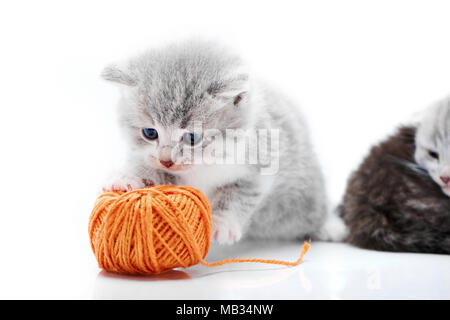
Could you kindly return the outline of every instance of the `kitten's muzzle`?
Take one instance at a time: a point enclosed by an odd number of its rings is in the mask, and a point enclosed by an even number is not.
[[[174,162],[172,160],[172,154],[174,149],[169,145],[165,145],[161,147],[159,151],[159,161],[164,167],[169,168],[173,166],[174,164]]]

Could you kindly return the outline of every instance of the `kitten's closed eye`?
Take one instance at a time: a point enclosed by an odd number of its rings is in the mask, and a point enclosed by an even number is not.
[[[158,137],[158,133],[156,129],[150,128],[146,128],[142,129],[142,131],[143,137],[149,140],[156,140]]]
[[[429,150],[428,152],[429,156],[433,158],[434,159],[438,160],[439,158],[439,154],[436,152]]]
[[[193,146],[197,144],[201,141],[202,138],[201,135],[193,133],[185,133],[182,138],[182,141],[186,144]]]

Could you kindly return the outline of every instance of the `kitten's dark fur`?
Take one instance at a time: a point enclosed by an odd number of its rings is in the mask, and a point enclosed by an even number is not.
[[[353,173],[349,180],[343,203],[340,208],[342,216],[349,228],[349,234],[346,241],[359,247],[377,250],[440,253],[450,253],[450,197],[444,194],[441,188],[431,179],[426,170],[421,169],[414,160],[416,128],[412,127],[401,127],[397,133],[372,149],[357,171]]]

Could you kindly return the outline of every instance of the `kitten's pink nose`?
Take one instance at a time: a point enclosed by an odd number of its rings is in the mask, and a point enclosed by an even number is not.
[[[167,168],[170,168],[174,163],[173,161],[169,160],[160,160],[160,163]]]
[[[441,176],[440,178],[446,185],[449,184],[450,180],[450,176]]]

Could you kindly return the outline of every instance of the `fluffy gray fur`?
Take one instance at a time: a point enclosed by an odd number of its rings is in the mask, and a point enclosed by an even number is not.
[[[297,107],[277,92],[250,78],[240,58],[216,43],[191,41],[148,51],[120,65],[113,65],[106,68],[102,75],[104,79],[118,83],[122,93],[119,105],[120,122],[129,142],[128,165],[105,186],[104,190],[129,190],[155,184],[189,185],[201,190],[210,200],[213,217],[213,239],[221,243],[232,243],[244,237],[251,238],[280,239],[315,238],[336,240],[343,237],[345,230],[339,218],[328,213],[323,177],[311,145],[305,122]],[[214,129],[222,133],[227,129],[279,129],[279,154],[271,148],[260,158],[279,163],[278,173],[270,175],[261,175],[262,164],[190,164],[185,161],[187,153],[181,138],[183,133],[195,131],[194,122],[201,122],[203,129]],[[156,128],[159,135],[158,140],[150,141],[142,136],[142,128]],[[212,147],[205,135],[201,144],[191,147],[193,153],[198,147],[204,151]],[[175,164],[167,169],[161,164],[160,160],[172,160]],[[210,157],[220,156],[220,152],[208,150]]]

